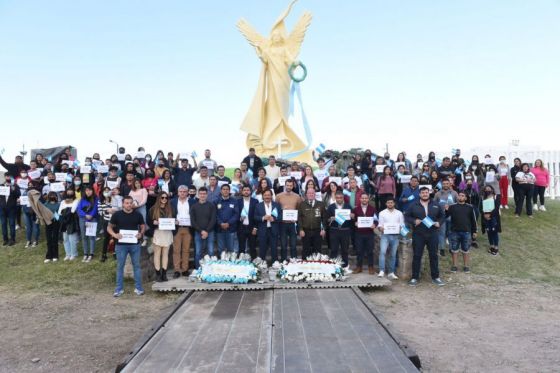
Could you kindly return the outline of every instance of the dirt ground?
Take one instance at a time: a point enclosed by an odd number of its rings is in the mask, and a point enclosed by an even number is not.
[[[551,286],[524,282],[510,282],[486,276],[458,274],[445,276],[448,285],[440,289],[425,282],[416,288],[410,288],[402,281],[385,290],[367,292],[368,298],[382,313],[386,321],[406,338],[419,355],[425,372],[557,372],[560,365],[560,288]],[[128,294],[117,301],[110,295],[11,295],[4,293],[0,295],[0,326],[2,341],[0,349],[0,372],[111,372],[134,344],[172,303],[175,298],[154,294],[138,297]]]
[[[486,276],[459,274],[444,276],[448,284],[440,289],[424,281],[415,289],[401,282],[385,290],[368,292],[368,298],[382,313],[386,321],[405,337],[419,355],[425,372],[559,372],[560,365],[560,287],[524,282],[510,282]]]

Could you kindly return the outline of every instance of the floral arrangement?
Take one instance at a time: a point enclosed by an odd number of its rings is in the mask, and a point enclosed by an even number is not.
[[[329,258],[329,256],[316,253],[304,260],[293,258],[279,265],[278,276],[281,280],[291,282],[331,282],[344,280],[349,271],[342,267],[343,263],[342,259],[338,257],[334,259]]]
[[[196,272],[196,276],[200,281],[208,283],[224,283],[245,284],[251,281],[257,281],[260,276],[261,270],[258,263],[251,262],[251,258],[249,254],[242,254],[222,252],[219,260],[215,255],[211,257],[207,255],[200,261],[200,267]]]

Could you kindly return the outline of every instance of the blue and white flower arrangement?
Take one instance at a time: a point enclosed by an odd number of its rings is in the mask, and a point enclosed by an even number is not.
[[[222,252],[219,260],[215,255],[211,257],[207,255],[200,261],[200,267],[196,272],[196,276],[200,281],[208,283],[224,283],[245,284],[257,281],[260,276],[261,270],[258,265],[252,262],[249,254],[242,254]]]
[[[291,259],[282,263],[278,272],[278,276],[282,281],[293,282],[332,282],[345,280],[346,276],[350,271],[346,268],[342,267],[343,263],[341,257],[331,258],[328,256],[317,253],[308,257],[304,260],[300,259]]]

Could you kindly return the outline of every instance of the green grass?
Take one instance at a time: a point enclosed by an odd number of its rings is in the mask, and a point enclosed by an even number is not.
[[[486,274],[514,280],[529,280],[560,285],[560,267],[558,223],[560,219],[560,201],[547,201],[548,212],[537,212],[534,219],[528,219],[525,215],[518,219],[514,218],[512,210],[503,210],[502,219],[503,232],[501,236],[500,255],[495,257],[487,253],[488,244],[486,235],[479,236],[480,249],[472,249],[471,267],[474,274]],[[66,295],[73,295],[85,292],[110,292],[114,289],[116,264],[112,258],[102,264],[99,259],[101,241],[97,241],[96,258],[90,264],[82,263],[80,258],[73,262],[43,263],[45,255],[44,227],[42,227],[42,240],[37,248],[24,249],[24,231],[18,230],[18,244],[12,247],[0,247],[0,290],[15,293],[56,293]],[[440,263],[441,271],[448,271],[450,263],[449,254]],[[59,249],[61,257],[65,257],[63,248],[61,244]],[[146,291],[150,292],[150,284],[145,284]],[[424,272],[428,261],[424,260]],[[126,280],[129,288],[132,280]]]

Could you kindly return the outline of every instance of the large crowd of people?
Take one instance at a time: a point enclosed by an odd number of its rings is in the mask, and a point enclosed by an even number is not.
[[[324,251],[332,257],[340,256],[347,267],[350,245],[357,253],[355,272],[362,272],[365,258],[369,274],[395,279],[396,253],[400,239],[412,233],[413,258],[411,286],[419,282],[423,250],[428,249],[432,282],[437,285],[444,285],[439,274],[439,257],[445,256],[448,247],[451,254],[451,272],[458,271],[458,253],[463,255],[463,271],[469,272],[469,249],[478,246],[479,220],[482,233],[488,236],[488,252],[494,256],[499,254],[502,211],[508,208],[508,188],[513,187],[515,216],[520,218],[523,208],[530,219],[535,211],[546,211],[544,193],[550,182],[549,173],[541,160],[535,160],[532,166],[516,158],[511,166],[503,155],[496,160],[488,153],[482,161],[476,154],[466,162],[458,151],[439,160],[433,151],[425,158],[419,153],[412,162],[403,151],[393,159],[388,153],[378,156],[368,150],[355,154],[343,151],[339,154],[329,150],[314,156],[315,166],[277,160],[272,155],[263,161],[252,148],[230,177],[225,175],[225,167],[212,158],[210,149],[204,152],[204,158],[198,161],[195,154],[157,152],[154,158],[141,147],[132,156],[123,149],[103,160],[97,152],[81,162],[73,158],[71,148],[53,158],[46,158],[38,153],[27,165],[19,155],[12,164],[0,158],[0,163],[5,169],[5,183],[0,188],[0,215],[4,246],[15,245],[17,228],[25,226],[25,248],[37,246],[44,224],[47,247],[45,263],[58,262],[60,240],[65,251],[64,262],[78,259],[80,242],[84,264],[94,260],[96,240],[101,240],[101,262],[107,261],[110,252],[117,260],[117,285],[114,296],[123,294],[123,271],[126,258],[129,254],[134,270],[136,295],[143,294],[139,262],[142,248],[150,246],[158,281],[167,281],[169,251],[172,247],[173,277],[188,276],[191,246],[194,241],[194,267],[198,269],[201,257],[225,251],[243,252],[272,262]],[[379,272],[374,271],[375,230],[380,233]],[[303,245],[299,256],[296,245],[298,237]]]

